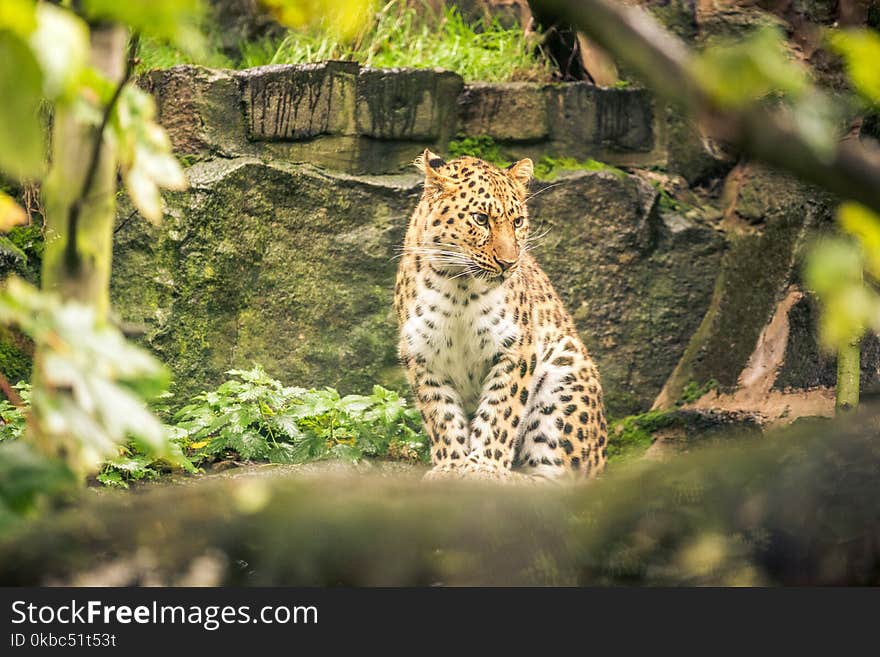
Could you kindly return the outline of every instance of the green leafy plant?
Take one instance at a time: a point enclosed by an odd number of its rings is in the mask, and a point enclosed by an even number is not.
[[[174,415],[174,424],[186,433],[192,458],[197,461],[234,455],[247,460],[265,460],[282,463],[298,463],[332,457],[353,461],[366,457],[390,457],[414,460],[427,460],[427,440],[420,430],[420,416],[396,393],[375,385],[371,395],[349,395],[342,397],[333,388],[310,389],[287,387],[268,376],[261,367],[248,370],[233,370],[228,373],[232,377],[215,390],[201,393]]]
[[[24,434],[26,427],[26,418],[22,408],[13,404],[8,399],[4,398],[0,400],[0,442],[10,440],[15,440],[21,438]],[[31,389],[30,385],[25,382],[20,382],[14,387],[22,402],[25,407],[30,406]]]

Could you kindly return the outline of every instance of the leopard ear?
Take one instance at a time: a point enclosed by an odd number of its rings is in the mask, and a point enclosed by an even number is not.
[[[533,174],[533,163],[531,159],[526,158],[514,163],[507,167],[507,175],[524,188],[527,186],[531,179]]]
[[[440,173],[438,169],[447,163],[440,157],[427,149],[415,159],[414,164],[417,168],[425,174],[425,186],[438,188],[442,187],[451,182],[449,178]]]

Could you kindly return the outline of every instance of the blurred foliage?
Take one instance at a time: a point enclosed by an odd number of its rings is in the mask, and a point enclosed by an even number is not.
[[[68,2],[59,5],[31,0],[7,0],[0,7],[0,109],[0,172],[17,179],[40,183],[47,172],[47,116],[64,107],[81,125],[106,128],[98,137],[115,145],[125,184],[136,208],[154,222],[163,216],[159,188],[182,189],[186,183],[182,170],[171,154],[170,141],[155,121],[154,99],[124,79],[122,88],[90,65],[90,31],[84,19],[71,10]],[[121,334],[88,306],[66,303],[13,277],[0,292],[0,320],[18,328],[33,340],[39,352],[27,423],[19,409],[3,407],[3,436],[19,437],[26,430],[45,455],[60,455],[78,479],[96,471],[103,460],[117,458],[130,439],[151,458],[165,458],[183,465],[189,465],[163,425],[140,400],[159,394],[169,382],[166,370],[144,351],[128,344]],[[84,0],[75,7],[91,20],[118,22],[155,37],[166,39],[194,54],[201,49],[201,36],[194,28],[199,19],[201,3],[197,0],[133,0],[123,3],[105,0]],[[6,193],[0,193],[0,232],[25,222],[28,214]],[[1,249],[26,263],[26,253],[12,235],[2,238]],[[46,468],[62,467],[48,458]]]
[[[368,19],[371,7],[374,3],[369,0],[257,0],[260,4],[267,8],[282,25],[295,28],[303,28],[320,21],[341,40],[350,40],[359,34]]]
[[[46,458],[28,443],[21,441],[0,442],[0,535],[23,518],[32,517],[49,504],[54,497],[67,492],[75,486],[75,477],[62,461]]]
[[[160,222],[163,213],[160,189],[181,190],[187,188],[187,179],[180,165],[171,152],[171,143],[163,128],[156,123],[156,109],[153,97],[136,86],[126,85],[119,97],[116,109],[112,116],[107,135],[109,141],[115,145],[124,182],[133,203],[142,216],[154,223]]]
[[[6,100],[0,106],[0,169],[15,178],[38,179],[45,175],[46,143],[42,106],[63,104],[74,108],[79,120],[96,127],[100,125],[104,108],[114,96],[115,84],[89,65],[89,30],[84,20],[71,11],[54,5],[26,0],[14,0],[0,15],[0,93]],[[125,183],[134,204],[143,215],[155,222],[162,216],[158,188],[182,189],[186,182],[182,170],[170,153],[170,144],[164,132],[155,122],[155,106],[151,96],[128,84],[119,95],[104,136],[118,147]],[[191,29],[200,14],[198,1],[143,0],[121,3],[108,0],[84,0],[83,9],[89,18],[119,21],[147,34],[167,39],[190,52],[199,52],[199,33]],[[22,212],[6,194],[0,196],[0,231],[22,222]]]
[[[0,190],[0,232],[7,232],[17,225],[26,223],[27,219],[27,215],[24,209],[19,206],[12,197]]]
[[[843,57],[849,77],[855,89],[870,106],[880,106],[880,46],[880,34],[870,29],[848,29],[830,32],[828,39],[829,43],[833,50]]]
[[[97,319],[92,308],[75,303],[63,303],[52,294],[41,292],[15,277],[9,279],[0,296],[0,321],[15,326],[31,338],[43,354],[36,362],[38,385],[31,390],[31,422],[38,423],[37,433],[52,441],[52,452],[64,454],[73,472],[84,474],[95,471],[103,460],[117,456],[120,445],[133,437],[144,450],[157,456],[174,458],[165,428],[140,400],[156,396],[164,390],[169,380],[167,369],[141,348],[128,344],[118,330]]]
[[[83,12],[90,19],[124,24],[137,33],[161,39],[194,56],[199,56],[205,52],[205,38],[199,27],[205,12],[205,6],[203,0],[126,0],[122,2],[115,0],[81,0]]]
[[[820,323],[822,342],[828,350],[834,351],[856,343],[868,329],[880,330],[880,295],[877,290],[880,280],[880,216],[857,203],[844,201],[837,211],[837,223],[844,235],[824,238],[815,244],[808,255],[805,267],[805,280],[808,287],[815,291],[822,303],[823,311]],[[880,105],[880,34],[868,28],[832,31],[827,38],[832,48],[842,56],[852,83],[864,103],[873,107]]]
[[[721,106],[741,108],[769,96],[782,95],[794,97],[807,91],[810,83],[807,68],[794,60],[787,47],[787,43],[781,31],[775,28],[765,27],[755,31],[746,37],[725,41],[706,49],[694,62],[694,74],[711,97]]]
[[[419,413],[394,392],[375,385],[371,395],[349,395],[341,397],[336,390],[329,388],[319,390],[285,386],[268,376],[261,367],[250,370],[233,370],[228,373],[231,378],[213,391],[201,393],[173,416],[174,425],[184,431],[194,460],[198,462],[223,457],[232,451],[243,459],[255,459],[281,463],[296,463],[325,458],[340,458],[356,462],[364,457],[388,457],[416,461],[428,461],[427,439],[422,432]]]
[[[705,92],[720,108],[743,110],[756,103],[778,102],[780,110],[788,110],[788,119],[804,140],[821,153],[830,154],[836,145],[840,123],[844,108],[832,101],[828,94],[813,85],[809,69],[796,58],[782,32],[778,28],[765,27],[756,30],[745,37],[721,42],[706,49],[693,60],[693,73]]]

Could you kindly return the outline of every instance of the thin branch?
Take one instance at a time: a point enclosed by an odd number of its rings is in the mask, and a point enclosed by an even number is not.
[[[19,409],[23,409],[25,405],[23,400],[13,386],[9,382],[3,373],[0,373],[0,389],[10,402]]]
[[[845,198],[853,199],[880,213],[880,149],[875,142],[844,139],[831,154],[819,152],[794,128],[789,114],[754,105],[740,111],[718,107],[692,74],[693,55],[681,41],[664,30],[646,11],[609,0],[530,0],[543,12],[568,22],[589,36],[632,70],[660,96],[680,106],[699,119],[709,134],[719,140],[729,142],[766,164],[789,172],[800,178]]]
[[[104,140],[104,133],[123,90],[133,74],[137,59],[137,53],[139,42],[139,35],[135,32],[131,38],[129,44],[125,72],[104,110],[101,122],[92,147],[92,151],[79,197],[71,204],[68,215],[67,228],[67,240],[65,246],[65,264],[69,272],[78,270],[80,262],[77,246],[77,234],[80,214],[83,206],[88,199],[88,195],[97,174],[100,161],[100,155]]]

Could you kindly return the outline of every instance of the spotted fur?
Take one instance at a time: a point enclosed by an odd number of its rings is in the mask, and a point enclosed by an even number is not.
[[[561,476],[593,477],[605,467],[607,434],[599,375],[569,316],[543,270],[529,253],[529,221],[526,206],[526,189],[532,173],[532,160],[524,159],[503,170],[470,156],[446,163],[427,150],[415,162],[425,175],[424,192],[408,226],[397,276],[394,304],[400,328],[399,351],[430,438],[433,469],[429,476],[477,476],[495,478],[557,478]]]

